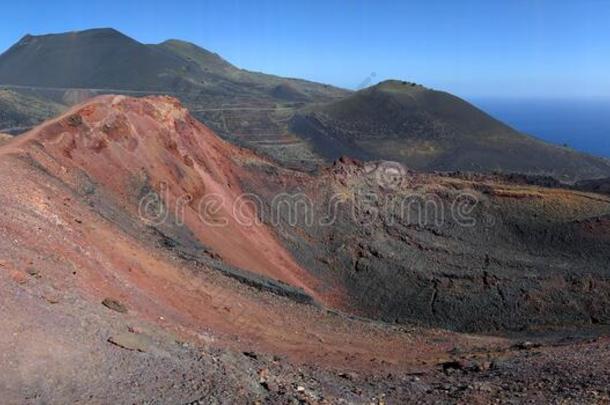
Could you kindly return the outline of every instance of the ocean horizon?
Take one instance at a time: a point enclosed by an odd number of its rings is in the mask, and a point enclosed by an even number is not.
[[[521,132],[554,144],[567,146],[575,150],[610,159],[610,99],[541,99],[473,98],[469,100],[479,108]]]

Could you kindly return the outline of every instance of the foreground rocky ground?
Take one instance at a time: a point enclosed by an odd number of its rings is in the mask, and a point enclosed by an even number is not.
[[[10,275],[2,271],[2,331],[10,331],[0,337],[3,403],[63,403],[67,401],[93,403],[377,403],[512,403],[533,402],[606,403],[610,400],[610,338],[598,336],[608,332],[603,330],[574,330],[539,333],[525,341],[523,336],[501,338],[466,336],[411,327],[392,327],[336,318],[335,323],[349,322],[354,335],[369,333],[371,328],[402,335],[412,351],[409,358],[397,350],[396,359],[376,360],[367,351],[346,349],[331,365],[299,357],[299,346],[283,354],[265,351],[256,340],[218,335],[203,328],[196,338],[185,336],[182,330],[160,320],[156,323],[144,322],[130,308],[121,313],[121,306],[108,308],[101,303],[88,302],[72,293],[51,288],[44,283],[44,275]],[[269,302],[278,300],[285,310],[285,318],[306,319],[311,308],[305,305],[290,306],[275,296],[244,288],[243,293]],[[385,341],[370,341],[370,345],[385,345]],[[318,341],[319,350],[325,350],[324,342]]]

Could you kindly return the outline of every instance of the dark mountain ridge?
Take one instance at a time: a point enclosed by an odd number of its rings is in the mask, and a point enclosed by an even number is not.
[[[157,44],[143,44],[112,28],[100,28],[82,31],[34,36],[27,35],[0,56],[0,83],[15,85],[40,87],[156,91],[184,91],[184,86],[207,87],[216,80],[238,79],[243,82],[257,82],[262,85],[268,80],[269,91],[287,79],[240,70],[217,55],[188,42],[173,39]],[[343,94],[348,93],[333,87],[296,79],[294,86],[314,86],[319,93],[339,91]]]

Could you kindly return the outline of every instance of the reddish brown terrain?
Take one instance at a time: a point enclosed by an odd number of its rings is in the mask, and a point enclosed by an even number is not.
[[[508,178],[405,172],[389,178],[382,163],[365,164],[345,159],[315,174],[289,170],[255,154],[225,142],[192,117],[175,99],[164,97],[131,98],[104,95],[84,103],[0,147],[0,305],[2,309],[0,343],[0,389],[5,403],[208,403],[212,402],[349,403],[572,401],[594,403],[610,402],[610,342],[606,327],[610,319],[610,198],[601,194],[546,187]],[[449,214],[442,222],[411,221],[380,202],[380,196],[413,196],[433,196],[441,208],[469,195],[459,218]],[[310,199],[313,222],[275,209],[279,193]],[[332,222],[319,221],[338,198]]]

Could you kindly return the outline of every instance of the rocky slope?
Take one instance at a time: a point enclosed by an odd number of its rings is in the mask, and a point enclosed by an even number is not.
[[[8,403],[108,402],[246,401],[332,403],[339,401],[399,403],[414,397],[421,401],[519,399],[608,398],[607,379],[603,373],[592,377],[582,370],[604,366],[587,355],[607,356],[609,348],[602,326],[608,322],[607,253],[609,200],[601,195],[506,182],[499,179],[417,175],[386,164],[384,171],[346,159],[315,175],[284,169],[267,159],[225,142],[193,118],[175,99],[163,97],[131,98],[107,95],[85,102],[0,148],[0,255],[2,348],[0,390]],[[462,192],[480,199],[480,204],[459,204],[458,217],[439,224],[389,220],[394,213],[373,197],[410,195],[415,191],[428,193],[446,202]],[[314,224],[283,210],[303,206],[286,204],[273,217],[277,194],[290,199],[296,190],[314,201]],[[569,329],[554,333],[506,335],[507,330],[553,325]],[[461,330],[496,330],[500,337],[469,335],[421,326],[436,325]],[[363,193],[367,204],[348,204]],[[381,223],[370,216],[378,211]]]

